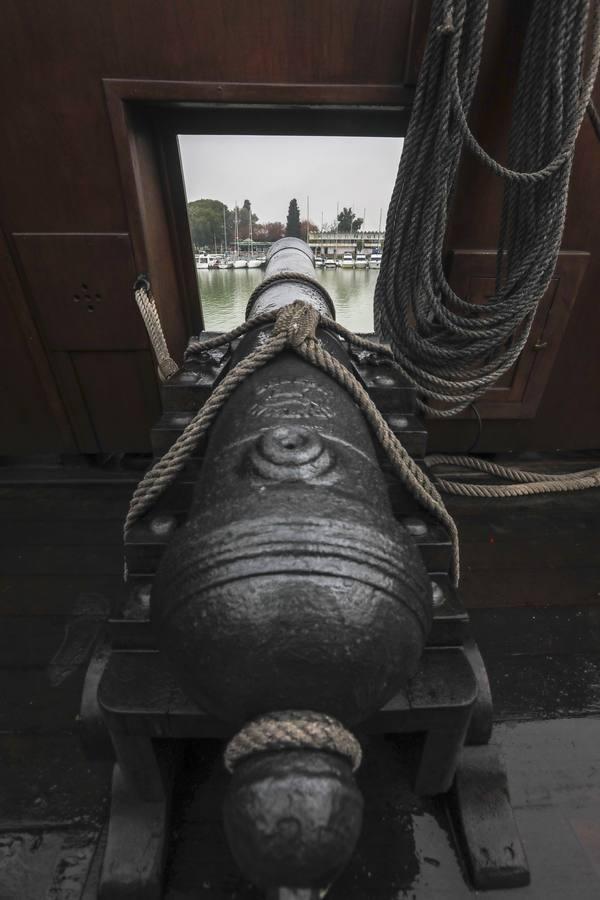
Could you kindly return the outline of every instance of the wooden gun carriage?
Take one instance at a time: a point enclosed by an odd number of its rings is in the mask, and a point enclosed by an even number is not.
[[[100,647],[88,670],[81,711],[84,741],[92,756],[115,755],[111,815],[99,894],[102,898],[159,897],[169,826],[171,786],[180,742],[210,738],[229,740],[248,719],[283,706],[331,713],[363,734],[423,735],[419,759],[413,775],[417,794],[446,796],[473,883],[479,889],[527,884],[530,875],[511,811],[504,769],[489,742],[492,729],[492,704],[485,668],[470,631],[468,616],[449,576],[453,549],[446,529],[422,509],[396,475],[350,396],[326,374],[287,349],[240,384],[173,484],[126,533],[125,554],[129,599],[111,617],[109,642]],[[154,456],[161,459],[229,371],[260,344],[273,326],[261,324],[223,346],[190,354],[181,370],[162,385],[163,414],[151,432]],[[357,350],[321,324],[316,337],[363,386],[389,426],[420,467],[425,465],[427,430],[415,404],[415,392],[376,350]],[[310,284],[314,265],[309,247],[294,239],[282,239],[269,252],[266,288],[249,304],[248,319],[299,300],[329,316],[335,315],[317,282]],[[281,882],[252,866],[249,874],[275,897],[317,897],[320,874],[302,884]],[[397,604],[389,600],[407,571],[420,600]],[[304,630],[303,617],[317,616],[313,627]]]

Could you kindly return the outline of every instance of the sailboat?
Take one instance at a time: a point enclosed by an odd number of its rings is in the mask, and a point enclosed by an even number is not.
[[[224,236],[223,245],[223,252],[217,263],[217,269],[226,269],[233,268],[233,262],[228,251],[226,215],[226,207],[223,205],[223,238]]]
[[[247,261],[240,257],[239,240],[238,208],[236,203],[234,213],[234,229],[235,251],[235,255],[233,261],[233,269],[243,269],[247,268]]]
[[[254,257],[253,252],[252,218],[251,205],[249,204],[248,212],[249,216],[249,228],[250,250],[250,254],[248,258],[247,265],[248,268],[260,268],[262,264],[261,259]]]

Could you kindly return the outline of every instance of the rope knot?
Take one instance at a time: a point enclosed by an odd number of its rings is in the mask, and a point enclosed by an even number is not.
[[[454,16],[453,3],[449,2],[446,8],[443,22],[435,28],[438,34],[445,35],[455,33]]]
[[[448,35],[454,33],[455,29],[452,13],[450,11],[446,16],[443,23],[437,27],[437,32],[441,35]]]
[[[297,347],[312,339],[316,339],[316,329],[319,324],[321,317],[318,311],[312,306],[301,301],[297,301],[282,308],[277,315],[274,328],[274,334],[285,334],[288,346]]]

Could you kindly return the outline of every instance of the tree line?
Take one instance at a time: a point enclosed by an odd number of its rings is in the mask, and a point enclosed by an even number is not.
[[[218,200],[204,198],[188,203],[188,216],[193,246],[198,249],[228,246],[234,242],[236,209],[228,209],[226,204]],[[261,222],[256,214],[251,212],[251,203],[247,198],[237,210],[238,234],[240,242],[250,236],[250,217],[251,215],[253,240],[260,242],[273,242],[284,236],[290,236],[306,238],[308,232],[318,232],[318,228],[313,222],[300,218],[300,211],[296,198],[291,198],[289,205],[285,224],[280,221]],[[350,232],[359,230],[363,222],[349,207],[344,207],[337,217],[337,223],[327,226],[327,230],[338,230],[342,232]]]

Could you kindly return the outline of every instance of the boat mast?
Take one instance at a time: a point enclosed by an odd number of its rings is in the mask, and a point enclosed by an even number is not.
[[[253,246],[252,225],[252,221],[251,204],[249,203],[248,211],[249,219],[249,228],[250,250],[250,256],[254,255],[253,254]]]
[[[224,239],[224,252],[226,256],[227,254],[227,240],[226,217],[226,208],[224,204],[223,206],[223,217]]]
[[[239,257],[239,241],[238,218],[238,206],[236,200],[235,204],[234,217],[234,244],[236,257]]]

